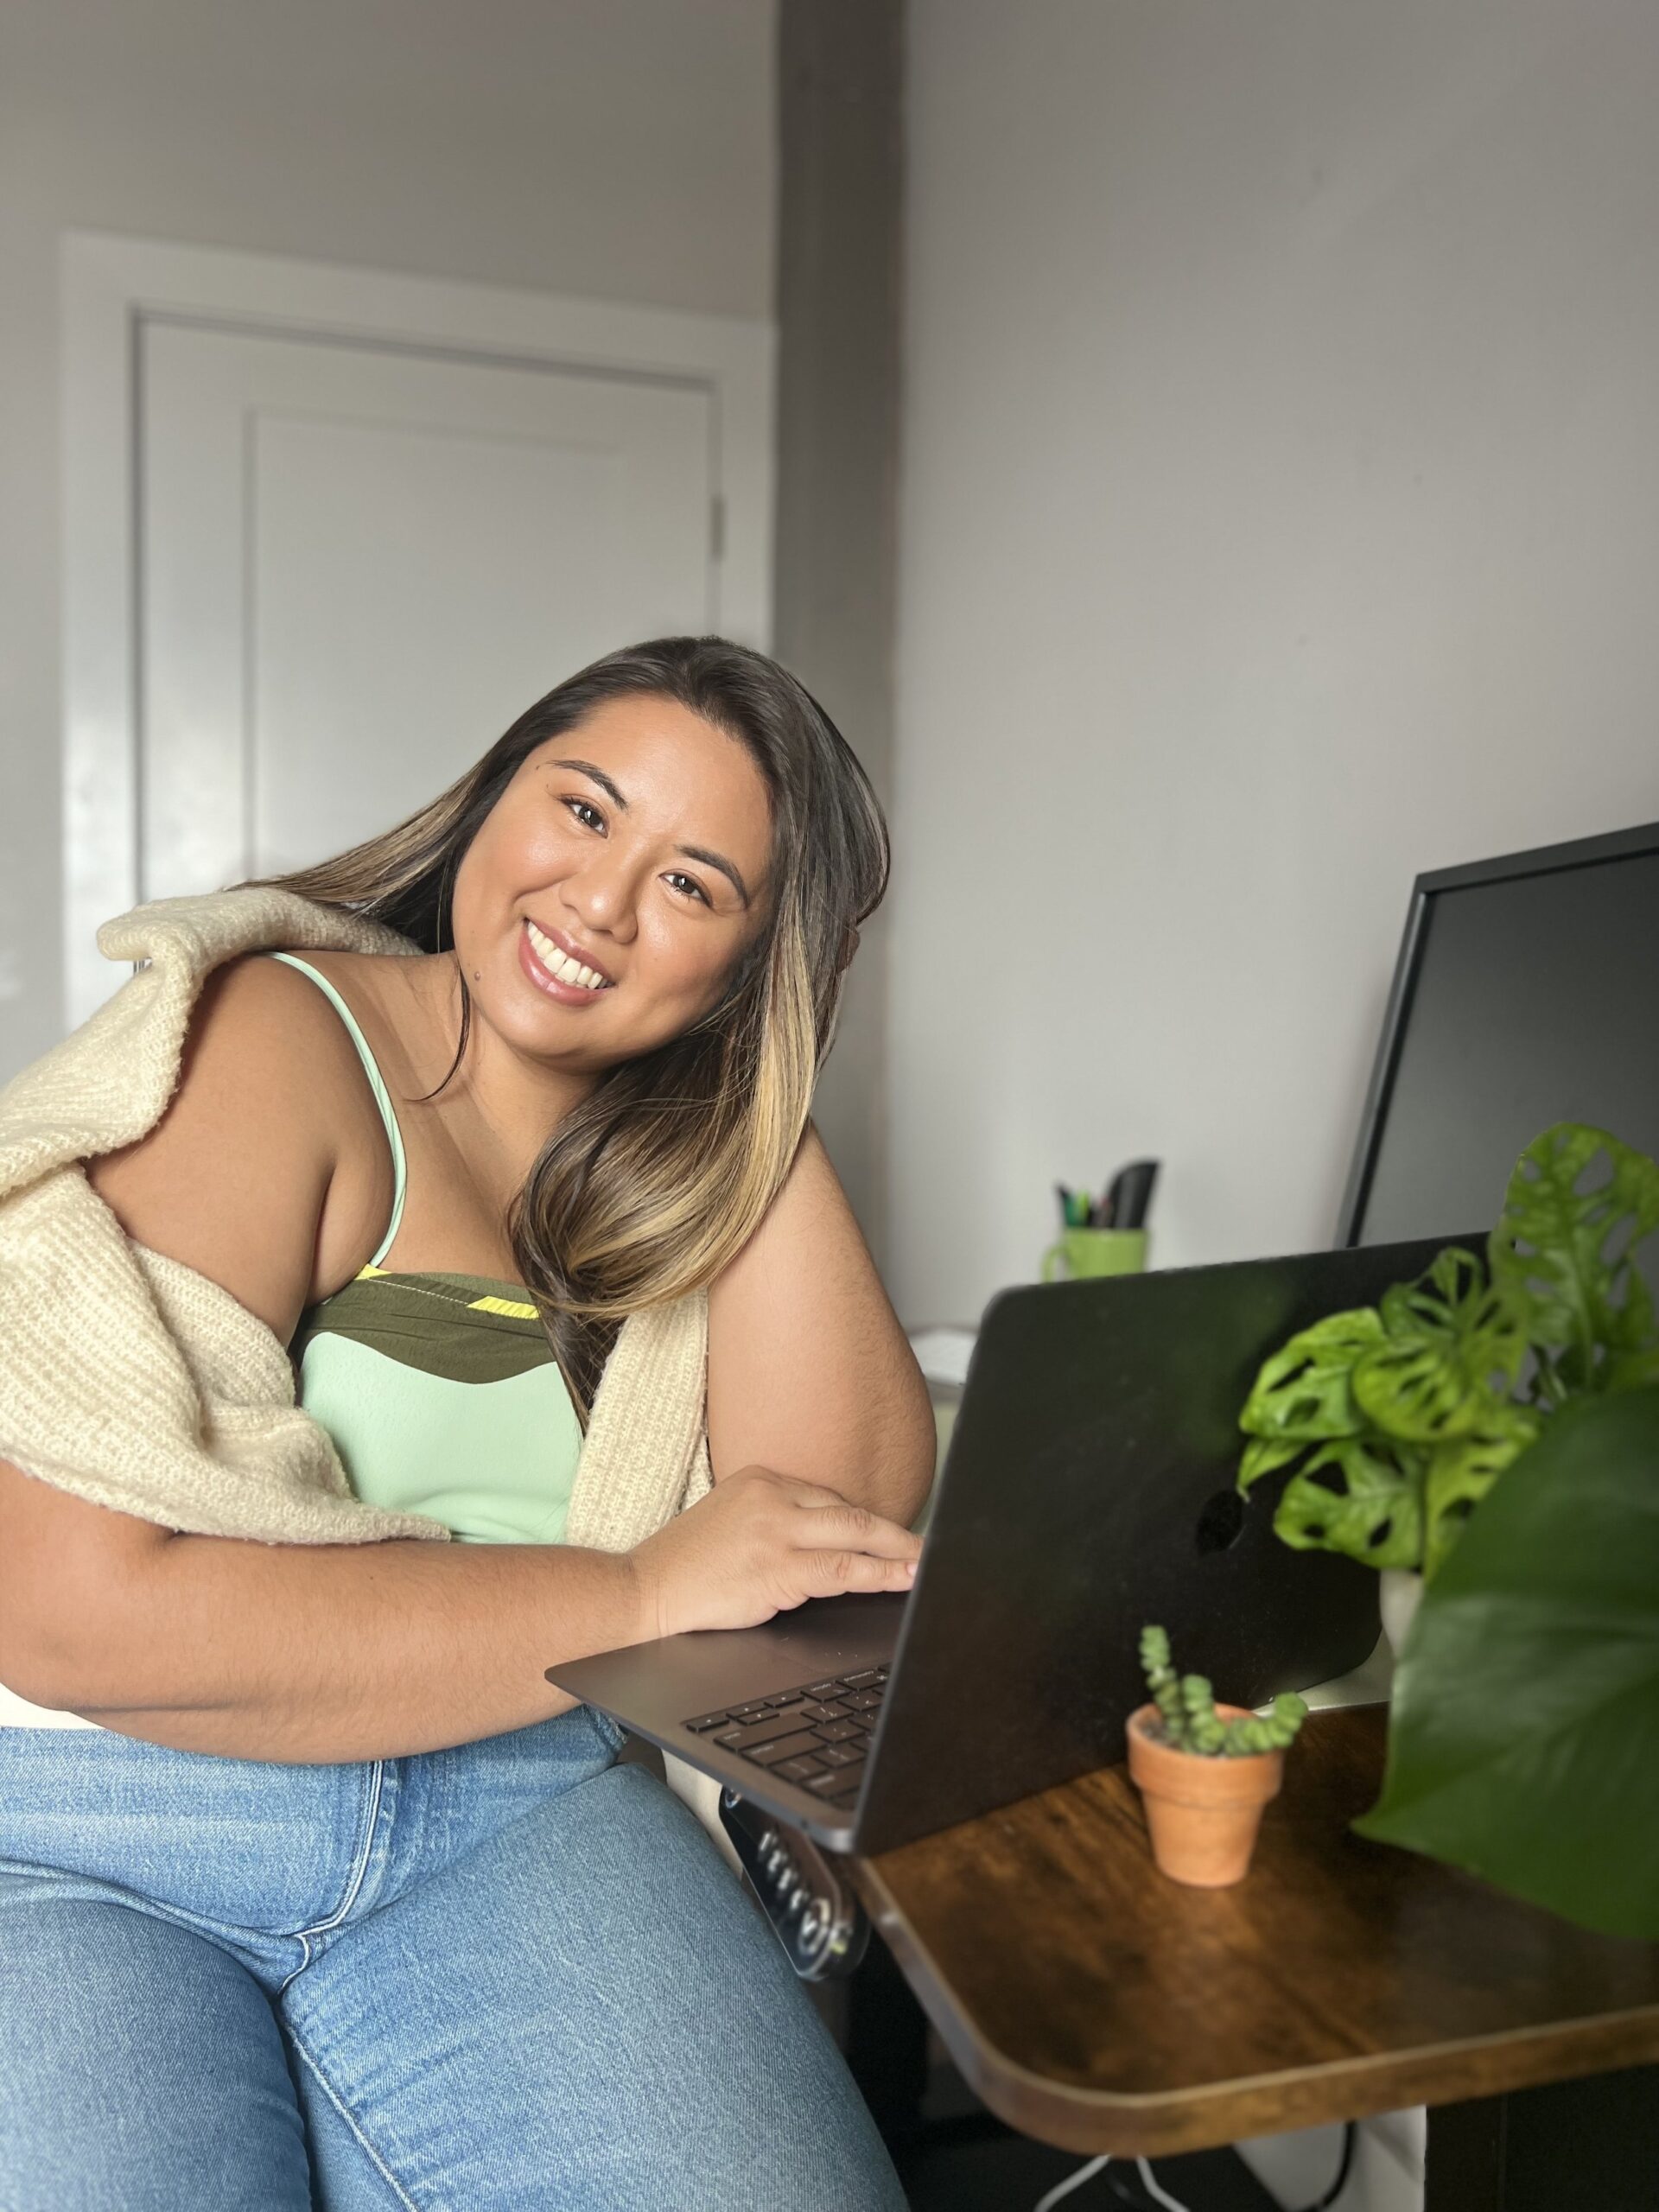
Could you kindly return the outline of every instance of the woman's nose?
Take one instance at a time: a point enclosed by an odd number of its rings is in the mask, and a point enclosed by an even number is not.
[[[603,929],[607,934],[626,942],[633,933],[639,889],[637,867],[613,849],[593,855],[582,868],[564,880],[561,887],[565,900],[588,927]]]

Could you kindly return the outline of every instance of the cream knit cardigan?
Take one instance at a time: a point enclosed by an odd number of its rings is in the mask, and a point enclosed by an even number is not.
[[[404,1537],[448,1541],[448,1528],[426,1516],[391,1512],[355,1499],[329,1435],[296,1404],[295,1376],[286,1349],[264,1323],[203,1274],[128,1239],[79,1163],[135,1141],[158,1122],[177,1084],[190,1011],[207,974],[238,953],[266,949],[410,954],[417,949],[383,926],[278,890],[258,888],[152,902],[103,925],[97,940],[105,957],[143,964],[80,1028],[0,1090],[0,1454],[37,1478],[89,1500],[175,1529],[277,1543],[352,1543]],[[575,1478],[564,1541],[610,1553],[630,1549],[711,1487],[704,1421],[708,1300],[702,1292],[629,1316],[602,1374]],[[75,1724],[0,1692],[0,1719]]]

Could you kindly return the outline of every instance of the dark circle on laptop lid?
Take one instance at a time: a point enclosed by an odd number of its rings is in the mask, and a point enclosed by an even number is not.
[[[1216,1492],[1208,1501],[1201,1512],[1196,1529],[1196,1547],[1200,1556],[1227,1549],[1236,1543],[1244,1529],[1246,1503],[1236,1490],[1229,1489]]]

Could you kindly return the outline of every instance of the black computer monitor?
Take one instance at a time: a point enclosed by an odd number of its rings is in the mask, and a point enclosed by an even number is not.
[[[1659,1156],[1659,823],[1417,877],[1338,1228],[1338,1243],[1351,1246],[1459,1233],[1496,1219],[1513,1161],[1535,1135],[1561,1119],[1594,1122],[1640,1149]]]

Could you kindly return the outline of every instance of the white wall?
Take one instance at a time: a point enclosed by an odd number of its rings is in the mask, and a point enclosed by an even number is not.
[[[1659,816],[1659,10],[1636,0],[912,0],[907,322],[891,1026],[891,1287],[906,1320],[973,1319],[998,1285],[1030,1277],[1054,1224],[1053,1180],[1096,1184],[1126,1155],[1163,1155],[1154,1257],[1170,1264],[1328,1242],[1414,873]]]
[[[60,1034],[58,235],[66,228],[95,229],[751,316],[772,313],[774,0],[5,0],[0,13],[0,1080]]]

